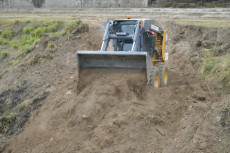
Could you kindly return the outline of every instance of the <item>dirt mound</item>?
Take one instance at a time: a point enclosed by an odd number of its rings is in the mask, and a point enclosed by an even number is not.
[[[166,88],[155,89],[146,85],[146,75],[142,72],[94,71],[83,71],[83,78],[79,81],[77,75],[76,62],[69,62],[67,66],[62,66],[58,71],[65,71],[54,79],[57,83],[46,88],[51,93],[43,102],[42,106],[32,114],[22,132],[14,136],[8,140],[8,144],[3,151],[8,152],[31,152],[35,153],[46,152],[54,152],[109,153],[163,152],[165,153],[178,152],[217,152],[221,150],[228,151],[228,145],[224,144],[227,140],[220,144],[224,133],[219,133],[222,129],[220,122],[224,124],[228,117],[221,118],[220,96],[218,90],[212,85],[203,80],[198,73],[192,58],[193,52],[197,49],[196,54],[200,51],[196,44],[204,30],[195,28],[193,29],[198,31],[194,34],[193,30],[189,31],[185,28],[179,27],[172,25],[170,31],[174,31],[171,36],[170,51],[170,85]],[[74,45],[78,45],[84,48],[92,49],[93,45],[85,42],[92,42],[97,36],[93,38],[82,35],[82,39],[76,38],[76,44],[74,41],[64,47],[71,50],[71,55],[74,54]],[[56,52],[56,58],[52,64],[58,64],[61,59],[62,62],[69,61],[75,61],[74,57],[66,58],[70,56],[63,53],[61,49]],[[182,38],[190,34],[196,38],[193,42]],[[53,72],[52,67],[44,72]],[[181,39],[177,39],[177,32]],[[68,60],[62,60],[63,56]],[[64,79],[57,79],[62,76]],[[68,67],[72,68],[67,71]]]

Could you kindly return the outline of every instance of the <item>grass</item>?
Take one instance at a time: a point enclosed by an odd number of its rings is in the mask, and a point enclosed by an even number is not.
[[[66,28],[65,26],[66,32],[72,33],[70,32],[74,32],[72,31],[77,28],[80,23],[78,20],[74,20],[66,24]]]
[[[8,113],[0,117],[0,122],[5,123],[9,123],[14,119],[15,115],[15,114],[12,113]]]
[[[21,41],[17,39],[13,39],[15,40],[11,40],[9,43],[11,47],[15,49],[19,49],[21,46]]]
[[[223,21],[217,22],[220,20],[218,19],[212,19],[211,22],[209,18],[209,20],[199,19],[196,20],[198,21],[193,20],[195,21],[188,20],[184,19],[186,20],[180,19],[175,19],[177,20],[172,21],[176,24],[184,26],[189,25],[199,26],[206,27],[219,28],[221,27],[226,28],[230,28],[230,24],[229,20],[230,22],[229,18],[227,21],[227,19]]]
[[[24,34],[30,34],[34,29],[34,27],[32,26],[28,26],[24,28],[23,31]]]
[[[39,38],[43,36],[44,32],[44,30],[40,27],[39,27],[35,29],[33,35],[35,36],[33,37]]]
[[[221,56],[214,56],[212,52],[206,51],[205,55],[206,55],[204,64],[201,69],[201,71],[206,80],[219,84],[224,87],[229,94],[230,92],[230,55],[229,53]]]
[[[8,51],[4,50],[0,52],[1,54],[2,59],[5,59],[8,55]]]
[[[85,32],[89,30],[89,25],[87,24],[85,24],[80,21],[76,20],[72,20],[72,21],[66,24],[65,28],[67,36],[67,39],[70,40],[72,36],[72,32],[74,32],[74,30],[79,30],[76,32]]]
[[[17,56],[19,63],[22,59],[22,58],[32,51],[35,46],[36,43],[42,39],[42,37],[49,35],[49,36],[54,37],[59,37],[65,34],[67,34],[66,35],[69,41],[72,37],[73,35],[73,31],[75,34],[75,31],[80,33],[83,32],[87,31],[89,28],[88,24],[85,24],[80,21],[76,20],[68,19],[63,19],[61,20],[44,18],[34,19],[22,18],[10,19],[0,18],[0,24],[10,28],[3,30],[0,29],[0,45],[5,45],[9,46],[14,49],[16,49],[20,51],[18,58]],[[32,57],[30,61],[29,60],[30,65],[35,65],[33,64],[39,63],[45,60],[51,59],[54,58],[50,55],[44,55],[44,57],[35,57],[37,56]],[[16,32],[10,27],[14,27],[17,23],[18,24],[24,23],[25,27],[22,29],[22,33],[20,33],[16,35]],[[55,43],[53,42],[48,42],[47,48],[50,52],[55,47]],[[8,51],[3,51],[2,50],[1,55],[2,58],[6,58],[8,55]],[[8,64],[12,66],[13,63]]]
[[[60,32],[51,32],[50,31],[49,36],[54,37],[58,37],[62,36],[62,33]]]
[[[48,49],[51,50],[55,47],[55,43],[53,42],[49,42],[47,46]]]
[[[2,79],[4,75],[8,72],[8,70],[4,70],[1,74],[0,72],[0,79]]]
[[[12,39],[14,37],[15,33],[15,31],[11,28],[10,28],[6,30],[1,33],[1,36],[6,39]]]
[[[30,65],[33,65],[39,62],[39,58],[35,56],[33,56],[30,61]]]
[[[0,45],[6,45],[7,43],[7,41],[0,36]]]

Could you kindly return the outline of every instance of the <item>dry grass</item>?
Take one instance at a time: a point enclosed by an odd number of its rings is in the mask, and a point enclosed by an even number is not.
[[[228,19],[223,20],[217,19],[208,19],[210,20],[206,19],[208,20],[201,18],[203,19],[196,19],[198,20],[194,19],[193,20],[185,19],[177,19],[173,21],[176,24],[184,26],[189,25],[197,26],[217,28],[223,27],[224,28],[230,28],[230,20]]]
[[[201,69],[201,71],[206,80],[213,82],[220,85],[220,86],[224,87],[224,88],[229,94],[230,90],[230,54],[228,54],[220,56],[213,56],[213,54],[211,52],[207,51],[205,51],[206,56],[204,64]]]

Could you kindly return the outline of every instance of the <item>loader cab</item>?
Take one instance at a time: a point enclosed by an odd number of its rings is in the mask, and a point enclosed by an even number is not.
[[[148,30],[153,22],[153,20],[148,20],[130,19],[127,19],[123,20],[108,20],[105,25],[105,33],[102,44],[101,51],[107,51],[108,47],[114,51],[138,51],[136,52],[148,51],[150,47],[150,43],[155,43],[153,42],[148,42],[149,38],[147,34]]]
[[[136,21],[134,20],[122,20],[118,21],[114,21],[113,27],[113,31],[116,36],[118,36],[118,39],[113,39],[113,43],[114,51],[131,51],[133,45],[133,41],[132,37],[135,33],[136,25]]]

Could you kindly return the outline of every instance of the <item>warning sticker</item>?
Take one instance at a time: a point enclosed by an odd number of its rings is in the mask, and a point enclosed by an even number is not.
[[[168,53],[165,53],[165,60],[168,60]]]

